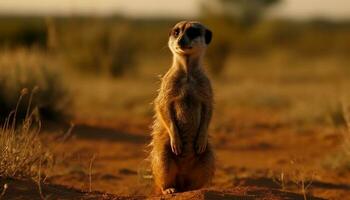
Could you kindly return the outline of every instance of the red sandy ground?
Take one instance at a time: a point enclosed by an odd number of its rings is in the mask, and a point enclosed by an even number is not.
[[[350,199],[349,173],[340,174],[322,167],[322,163],[328,153],[337,150],[342,141],[340,136],[332,130],[317,127],[297,129],[287,124],[280,124],[274,120],[272,116],[262,114],[252,120],[243,115],[238,118],[232,117],[232,123],[224,130],[218,130],[212,134],[212,142],[216,151],[217,163],[217,170],[213,184],[210,188],[173,195],[163,196],[152,196],[152,181],[142,178],[148,168],[147,157],[147,145],[150,141],[149,132],[150,119],[136,121],[120,120],[111,122],[90,120],[78,121],[71,138],[64,142],[56,142],[53,151],[59,158],[55,167],[50,173],[43,186],[43,194],[50,196],[54,199],[160,199],[268,199],[303,199],[299,187],[294,184],[292,180],[286,180],[287,187],[283,192],[281,186],[271,174],[283,172],[290,173],[290,161],[294,158],[304,158],[301,164],[306,172],[315,172],[313,182],[308,190],[309,200],[311,196],[328,199]],[[25,181],[1,180],[1,184],[9,182],[9,189],[6,194],[9,199],[16,196],[21,199],[17,194],[22,194],[23,199],[40,199],[37,192],[37,184]],[[57,134],[44,134],[44,137],[56,138]],[[97,192],[87,193],[91,185],[91,190]],[[58,129],[65,130],[60,125]],[[56,128],[51,128],[57,133]],[[92,167],[90,172],[90,162]]]
[[[87,192],[58,185],[48,184],[41,184],[42,192],[40,195],[37,183],[29,180],[23,180],[3,179],[0,181],[1,185],[5,183],[9,186],[2,198],[7,199],[56,199],[67,200],[74,199],[91,200],[95,199],[114,200],[141,200],[145,199],[154,200],[161,200],[174,199],[180,200],[184,199],[197,200],[243,200],[263,200],[267,199],[271,200],[290,199],[303,199],[302,195],[297,194],[290,192],[286,192],[278,190],[259,187],[238,187],[230,189],[222,190],[216,188],[208,189],[204,189],[169,195],[156,196],[152,195],[144,196],[139,195],[125,196],[109,194],[98,192]],[[307,199],[319,200],[323,199],[308,196]]]

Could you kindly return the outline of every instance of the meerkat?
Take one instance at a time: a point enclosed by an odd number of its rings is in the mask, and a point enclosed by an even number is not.
[[[209,184],[214,174],[215,169],[213,152],[208,140],[208,127],[212,116],[213,108],[213,95],[210,81],[203,69],[203,58],[207,47],[211,41],[212,37],[212,32],[199,22],[191,21],[183,21],[176,24],[169,33],[168,45],[173,55],[173,61],[172,65],[168,71],[161,79],[161,84],[158,95],[154,101],[155,117],[152,132],[152,137],[150,158],[155,185],[163,194],[168,194],[198,189]]]

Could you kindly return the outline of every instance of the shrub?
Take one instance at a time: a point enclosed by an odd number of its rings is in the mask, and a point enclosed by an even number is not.
[[[31,88],[29,89],[37,88],[37,93],[33,99],[33,103],[37,106],[40,116],[44,119],[59,119],[66,114],[65,110],[69,102],[68,94],[58,73],[52,67],[48,67],[40,54],[31,52],[27,50],[20,50],[18,51],[9,53],[7,52],[0,55],[0,118],[4,119],[9,112],[15,107],[18,97],[18,95],[23,88]],[[26,108],[25,106],[20,106],[18,110],[18,117],[23,119]],[[23,97],[26,99],[29,97]]]
[[[128,26],[126,26],[117,31],[113,31],[110,38],[109,46],[107,50],[107,56],[109,56],[110,63],[108,64],[108,68],[111,75],[116,77],[124,75],[127,72],[135,69],[136,61],[137,47],[137,43],[132,39],[137,36],[131,36],[132,32]]]
[[[46,32],[44,20],[40,17],[30,17],[26,16],[25,18],[19,17],[0,17],[0,46],[4,46],[12,48],[14,47],[23,46],[29,47],[34,46],[45,47],[47,38],[46,36]]]
[[[235,23],[227,20],[228,19],[222,18],[213,17],[211,18],[203,18],[204,23],[208,25],[209,29],[213,30],[213,38],[211,44],[209,45],[207,54],[206,59],[208,64],[209,72],[215,76],[219,76],[222,75],[224,71],[227,66],[227,62],[233,51],[236,45],[233,39],[239,37],[239,31],[235,27]]]
[[[71,65],[85,72],[102,73],[114,76],[119,76],[124,75],[127,71],[135,68],[138,45],[135,40],[139,35],[135,34],[131,25],[126,22],[121,21],[116,23],[114,22],[102,21],[99,19],[95,19],[91,21],[82,20],[78,21],[71,20],[72,26],[58,26],[58,33],[60,40],[60,50]]]
[[[207,59],[209,67],[210,72],[215,76],[218,76],[222,74],[225,68],[226,64],[227,61],[230,55],[230,45],[225,41],[219,41],[217,42],[213,42],[213,45],[209,48],[208,53]]]

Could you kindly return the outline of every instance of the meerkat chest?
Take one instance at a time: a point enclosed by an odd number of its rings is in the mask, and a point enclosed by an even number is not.
[[[179,95],[177,99],[174,103],[175,110],[176,114],[177,124],[181,131],[186,131],[192,132],[198,128],[200,122],[201,114],[201,101],[198,97],[197,90],[198,92],[198,83],[196,79],[192,78],[186,78],[182,79],[177,89],[179,90]]]
[[[193,101],[198,101],[198,95],[197,93],[200,88],[199,87],[198,80],[195,78],[191,76],[187,77],[184,77],[180,79],[180,83],[178,88],[180,96],[184,99],[182,100],[187,100],[189,99]]]
[[[200,104],[200,100],[197,93],[198,89],[198,84],[196,80],[194,78],[190,77],[186,77],[181,79],[179,84],[177,88],[178,92],[178,97],[176,102],[178,109],[176,110],[183,112],[186,114],[190,115],[192,110],[197,110],[197,108]]]

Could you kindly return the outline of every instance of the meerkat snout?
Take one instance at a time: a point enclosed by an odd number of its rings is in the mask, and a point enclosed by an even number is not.
[[[207,45],[211,42],[212,36],[212,32],[199,22],[191,21],[190,22],[186,21],[183,21],[176,24],[172,29],[169,34],[169,39],[168,43],[169,47],[173,54],[181,55],[202,54],[205,52]]]

